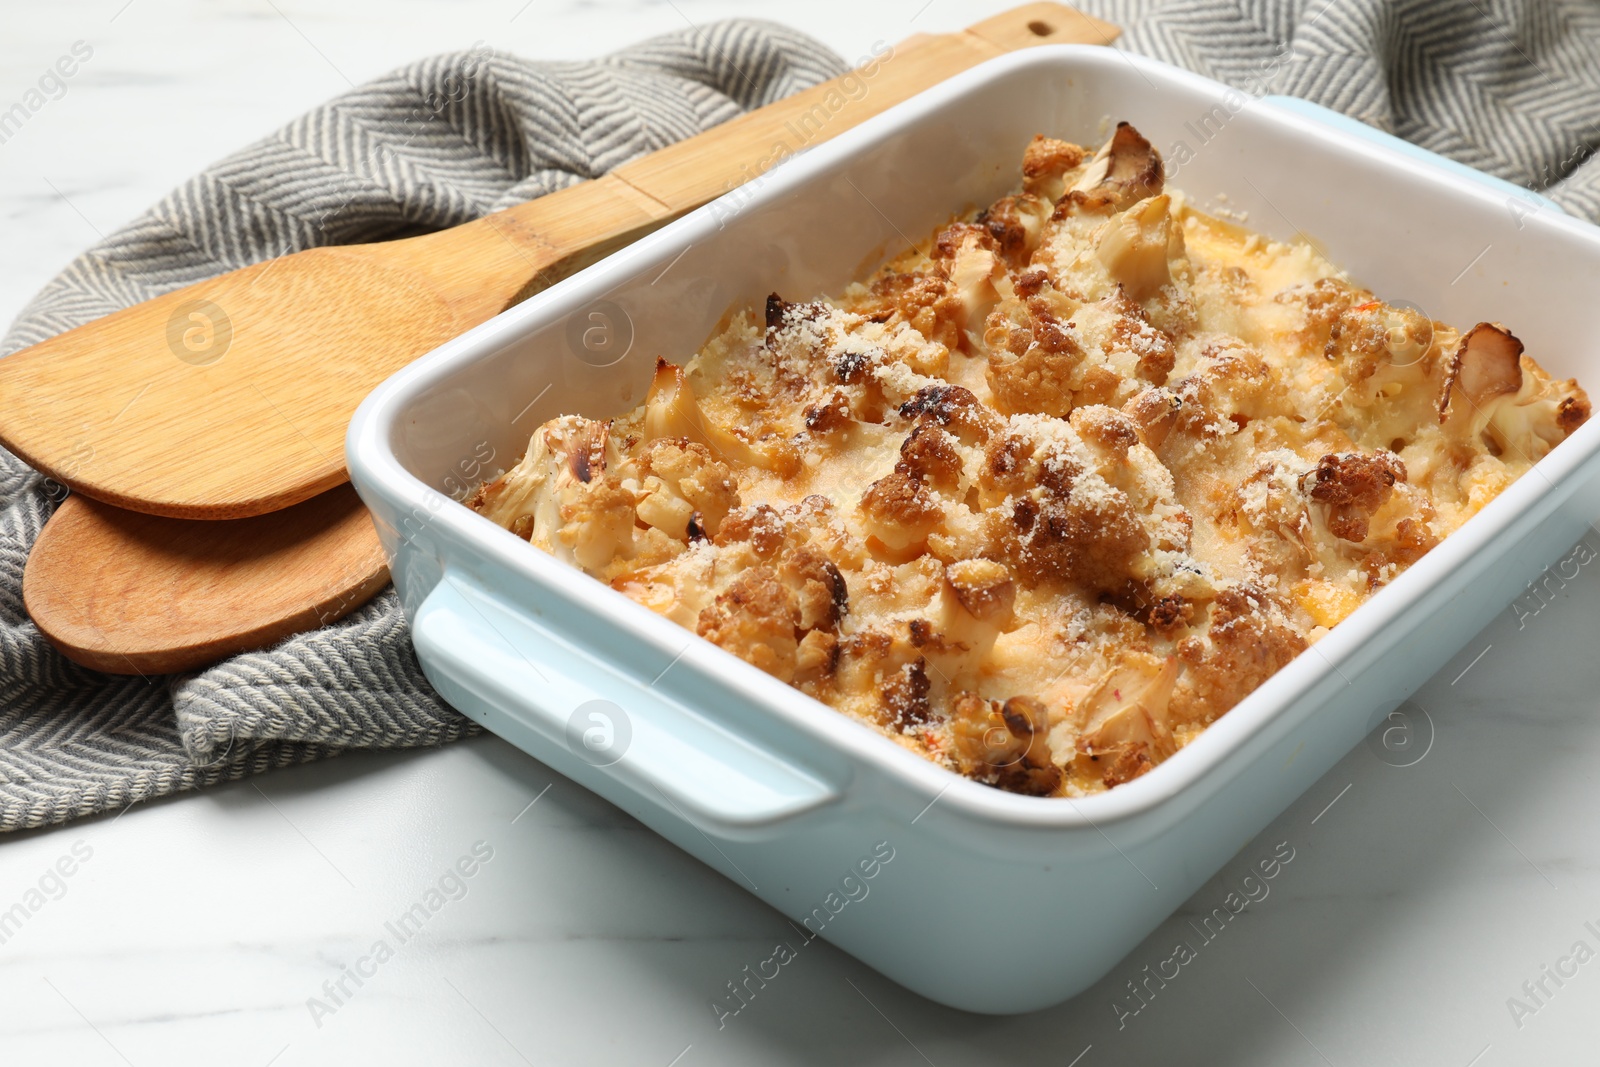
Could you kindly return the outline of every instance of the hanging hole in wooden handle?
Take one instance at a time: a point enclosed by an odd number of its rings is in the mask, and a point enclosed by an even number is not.
[[[1068,44],[1109,44],[1119,35],[1118,28],[1066,5],[1042,1],[1016,7],[969,27],[967,32],[986,41],[1001,51],[1013,51],[1043,45]]]

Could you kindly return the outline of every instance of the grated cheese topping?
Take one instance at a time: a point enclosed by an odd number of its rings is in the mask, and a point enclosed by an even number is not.
[[[1164,183],[1159,155],[1125,122],[1097,152],[1040,136],[1026,149],[1019,191],[950,224],[835,298],[781,299],[742,313],[686,361],[661,358],[646,402],[610,423],[566,415],[538,428],[518,466],[478,488],[468,505],[561,559],[909,749],[973,779],[1032,796],[1079,796],[1118,786],[1164,761],[1466,520],[1589,417],[1589,400],[1575,381],[1552,381],[1503,325],[1484,323],[1465,331],[1375,299],[1306,242],[1275,242],[1202,212]]]

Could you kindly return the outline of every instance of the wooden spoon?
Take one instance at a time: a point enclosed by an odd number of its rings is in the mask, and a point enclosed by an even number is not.
[[[52,644],[70,659],[95,669],[120,674],[161,674],[193,669],[238,652],[261,648],[301,631],[326,625],[366,602],[388,582],[387,563],[367,511],[347,484],[268,516],[209,522],[172,519],[124,511],[73,493],[61,504],[36,541],[24,571],[23,592],[27,612]]]
[[[0,442],[32,465],[86,495],[131,510],[178,518],[223,519],[263,514],[303,501],[344,482],[343,440],[349,418],[367,393],[400,367],[556,280],[755,176],[779,158],[778,142],[791,152],[839,133],[987,57],[1028,45],[1067,42],[1109,43],[1117,29],[1057,3],[1021,6],[955,34],[911,38],[858,76],[868,89],[849,95],[830,82],[757,110],[574,187],[439,233],[386,243],[317,248],[243,268],[119,311],[0,360]]]

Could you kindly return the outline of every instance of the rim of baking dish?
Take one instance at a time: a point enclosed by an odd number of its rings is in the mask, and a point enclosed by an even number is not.
[[[720,225],[707,204],[456,338],[397,372],[370,394],[353,417],[347,440],[347,460],[365,483],[403,508],[419,504],[433,512],[430,521],[501,565],[517,570],[671,658],[687,633],[692,639],[677,661],[787,721],[789,727],[883,773],[965,819],[1017,828],[1093,829],[1147,815],[1181,798],[1208,795],[1226,781],[1227,764],[1247,761],[1252,746],[1266,747],[1298,722],[1290,713],[1306,696],[1341,679],[1341,669],[1449,578],[1465,561],[1518,526],[1518,520],[1600,453],[1600,419],[1591,419],[1438,545],[1161,764],[1131,782],[1083,798],[1033,797],[997,790],[912,753],[868,726],[804,694],[583,573],[529,547],[526,542],[422,482],[404,468],[389,446],[399,417],[414,396],[528,333],[529,320],[554,321],[715,234]],[[1044,45],[997,57],[930,88],[768,172],[758,187],[740,189],[739,213],[785,197],[896,129],[998,78],[1032,67],[1070,67],[1084,73],[1130,64],[1140,74],[1215,103],[1236,89],[1154,60],[1100,46]],[[1466,195],[1500,212],[1503,198],[1469,177],[1441,169],[1398,150],[1284,109],[1264,108],[1262,120]],[[1543,211],[1527,224],[1569,231],[1600,249],[1600,227]]]

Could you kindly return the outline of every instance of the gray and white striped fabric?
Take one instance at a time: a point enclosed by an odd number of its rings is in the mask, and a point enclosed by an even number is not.
[[[118,308],[227,269],[312,245],[388,238],[449,226],[603,172],[617,164],[841,71],[839,60],[811,40],[774,24],[732,21],[655,40],[592,63],[536,63],[486,52],[437,56],[346,94],[202,174],[75,262],[31,303],[0,346],[7,353]],[[0,450],[0,831],[40,826],[355,748],[435,745],[469,733],[467,722],[441,704],[419,671],[393,591],[331,627],[186,677],[113,678],[76,667],[54,653],[24,615],[19,585],[26,556],[60,489]],[[1574,213],[1600,222],[1600,165],[1591,155],[1600,138],[1600,7],[1587,0],[1084,0],[1078,5],[1127,29],[1119,44],[1255,92],[1300,95],[1550,196]]]

